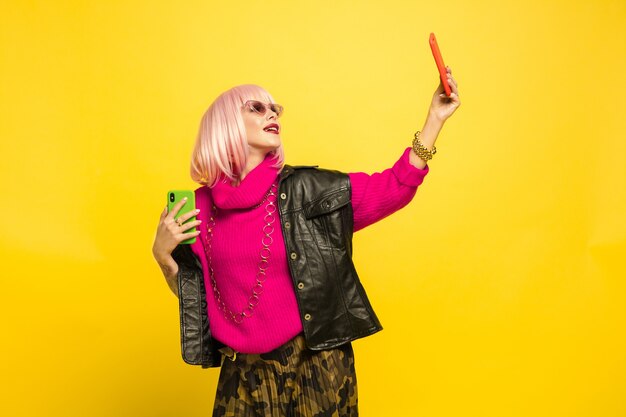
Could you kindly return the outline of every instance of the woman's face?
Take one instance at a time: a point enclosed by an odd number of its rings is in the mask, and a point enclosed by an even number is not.
[[[248,106],[243,106],[242,114],[246,130],[247,138],[247,142],[250,147],[252,152],[256,151],[264,155],[278,148],[281,143],[280,135],[281,127],[276,113],[269,108],[269,103],[259,100],[266,105],[265,114],[260,114],[254,111]],[[266,128],[273,124],[276,125],[276,130],[267,130]]]

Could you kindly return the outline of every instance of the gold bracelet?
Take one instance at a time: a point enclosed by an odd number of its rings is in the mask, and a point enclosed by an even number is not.
[[[417,155],[419,157],[425,161],[429,161],[433,156],[436,152],[436,147],[433,145],[432,151],[427,148],[423,145],[419,139],[420,131],[415,132],[415,137],[412,143],[413,150]]]

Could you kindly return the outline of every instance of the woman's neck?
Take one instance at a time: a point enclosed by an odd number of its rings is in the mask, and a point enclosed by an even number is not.
[[[251,149],[247,159],[246,165],[242,171],[239,177],[232,181],[231,184],[233,187],[237,187],[243,181],[247,174],[259,165],[265,159],[267,154],[262,153],[258,152],[253,152]]]

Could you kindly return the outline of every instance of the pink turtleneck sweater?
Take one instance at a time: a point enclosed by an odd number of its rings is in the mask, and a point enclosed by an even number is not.
[[[213,337],[239,352],[248,353],[263,353],[268,352],[287,342],[303,330],[293,285],[290,275],[278,211],[274,212],[275,220],[263,292],[251,318],[246,318],[239,325],[225,318],[223,313],[218,309],[210,277],[203,243],[207,237],[206,230],[213,201],[217,208],[211,246],[212,267],[221,298],[234,313],[241,312],[247,304],[256,280],[266,213],[266,202],[255,208],[260,203],[272,184],[278,181],[279,168],[272,167],[272,157],[269,153],[263,162],[248,173],[236,188],[223,181],[212,188],[202,187],[196,189],[196,205],[201,211],[196,217],[202,221],[200,238],[192,246],[192,250],[200,258],[203,267],[209,320]],[[367,174],[362,172],[348,173],[351,182],[355,232],[388,216],[409,203],[430,168],[418,169],[409,163],[409,146],[393,166],[379,173]]]

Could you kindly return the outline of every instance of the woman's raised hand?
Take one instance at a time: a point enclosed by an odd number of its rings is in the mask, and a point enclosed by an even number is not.
[[[180,216],[177,223],[175,217],[188,200],[184,199],[175,205],[169,213],[166,206],[161,214],[153,246],[153,254],[155,258],[160,265],[171,260],[171,254],[178,244],[182,241],[199,235],[201,231],[186,233],[184,232],[201,224],[201,220],[197,220],[187,223],[183,223],[197,214],[199,210],[193,210]]]
[[[433,96],[429,112],[442,122],[448,119],[460,105],[459,93],[457,84],[451,74],[451,68],[447,66],[447,80],[452,92],[450,96],[446,96],[444,87],[441,81]]]

